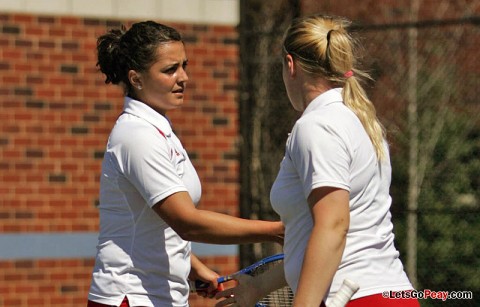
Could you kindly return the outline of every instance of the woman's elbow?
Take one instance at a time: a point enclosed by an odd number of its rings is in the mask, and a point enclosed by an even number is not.
[[[186,241],[199,241],[200,236],[198,231],[195,227],[187,225],[181,225],[183,226],[176,227],[172,227],[173,229],[181,238],[182,239]]]

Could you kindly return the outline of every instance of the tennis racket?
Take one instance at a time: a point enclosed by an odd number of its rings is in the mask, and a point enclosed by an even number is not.
[[[284,254],[278,254],[264,258],[257,262],[233,274],[219,277],[216,281],[220,284],[234,279],[234,276],[240,274],[244,274],[252,276],[256,276],[265,272],[277,265],[283,264]],[[288,286],[273,291],[261,300],[255,305],[256,307],[273,306],[291,306],[293,302],[293,293]],[[190,281],[190,292],[197,292],[208,288],[209,284],[201,281]]]
[[[219,284],[234,279],[234,276],[238,274],[246,274],[252,276],[256,276],[265,272],[277,265],[283,264],[284,254],[279,254],[267,257],[233,274],[220,277],[216,280]],[[270,293],[265,297],[256,303],[255,307],[267,307],[271,306],[282,307],[287,307],[292,306],[294,297],[292,290],[287,285]],[[345,279],[342,285],[327,307],[344,307],[355,293],[358,291],[359,287],[357,284],[347,279]],[[210,284],[200,281],[196,281],[189,281],[190,285],[190,291],[195,292],[205,290]]]
[[[348,279],[345,279],[342,284],[342,285],[330,302],[329,301],[328,307],[343,307],[349,302],[352,297],[359,289],[359,285],[352,281]]]
[[[256,304],[255,307],[270,307],[268,306],[287,307],[292,306],[293,302],[294,295],[289,287],[285,287],[285,288],[277,290],[271,293]],[[359,290],[359,285],[349,279],[345,279],[342,284],[340,288],[332,299],[329,303],[327,307],[345,307],[355,293]],[[288,299],[284,298],[288,297]],[[288,294],[284,293],[287,292]]]

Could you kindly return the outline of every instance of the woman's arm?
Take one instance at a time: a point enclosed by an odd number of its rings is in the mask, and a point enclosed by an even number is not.
[[[243,219],[207,210],[201,210],[196,208],[187,192],[179,192],[171,195],[153,206],[154,211],[185,240],[198,242],[218,244],[236,244],[260,242],[271,241],[283,243],[284,227],[281,222],[274,222]]]
[[[243,306],[247,307],[252,306],[261,299],[270,293],[287,285],[284,273],[283,264],[280,264],[259,275],[252,277],[248,275],[237,275],[234,279],[238,281],[238,285],[223,291],[216,294],[216,299],[223,299],[214,306],[221,307],[230,305],[234,303],[237,306]]]
[[[327,187],[321,187],[313,190],[307,199],[311,210],[314,226],[306,249],[300,278],[294,302],[294,306],[298,306],[305,307],[312,306],[319,307],[322,301],[340,264],[346,241],[346,236],[349,226],[349,192],[342,189]]]
[[[209,284],[207,291],[199,292],[200,295],[205,296],[213,297],[218,290],[222,290],[224,288],[218,288],[219,285],[217,281],[219,275],[206,266],[204,263],[193,254],[191,254],[191,270],[189,276],[189,280],[195,281],[200,280]]]

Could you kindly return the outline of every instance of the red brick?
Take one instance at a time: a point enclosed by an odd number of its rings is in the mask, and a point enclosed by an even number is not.
[[[47,304],[47,298],[46,300],[43,293],[37,295],[37,297],[32,297],[30,294],[26,302],[28,306],[46,306]]]
[[[59,21],[62,26],[73,26],[78,25],[80,24],[80,20],[78,18],[72,17],[61,17],[60,16]]]
[[[22,300],[18,298],[15,298],[15,295],[11,295],[11,296],[12,297],[8,296],[2,299],[3,303],[3,306],[22,306],[21,301],[22,303]]]
[[[35,27],[29,27],[25,29],[25,34],[29,36],[38,36],[36,37],[44,36],[45,34],[45,32],[43,28]]]
[[[14,61],[22,59],[23,55],[23,50],[7,50],[9,49],[2,51],[2,60],[7,61]]]
[[[4,99],[0,105],[0,131],[8,143],[0,147],[0,171],[2,206],[0,232],[17,232],[98,231],[98,211],[95,207],[98,197],[101,160],[95,153],[102,153],[112,127],[121,111],[123,103],[122,91],[118,86],[104,85],[104,79],[95,66],[96,37],[105,32],[109,21],[92,19],[88,22],[81,18],[69,16],[40,16],[25,14],[0,14],[0,20],[6,24],[15,25],[17,33],[0,38],[0,56],[4,62],[2,78],[3,87],[0,92]],[[236,27],[222,26],[177,24],[193,41],[187,44],[187,51],[191,60],[189,73],[192,80],[186,107],[171,114],[171,118],[189,152],[195,152],[200,164],[197,169],[201,178],[212,177],[212,169],[216,169],[226,181],[236,179],[236,174],[229,174],[234,168],[229,164],[217,163],[223,158],[223,152],[236,152],[236,143],[225,138],[227,134],[235,140],[238,122],[236,112],[236,95],[221,93],[226,82],[237,82],[237,47],[230,44],[223,47],[222,41],[237,39]],[[94,259],[56,260],[52,259],[22,261],[0,261],[0,280],[10,280],[8,288],[0,282],[0,306],[79,306],[85,303]],[[221,202],[213,194],[213,189],[205,188],[202,206],[238,214],[238,184],[225,182],[220,187],[221,191],[235,194]],[[231,272],[236,269],[236,257],[229,261],[206,257],[206,262],[222,271]],[[227,124],[211,127],[213,116],[227,119]],[[202,40],[215,39],[215,46],[206,48]],[[85,134],[71,134],[73,128],[82,128]],[[223,74],[220,80],[213,79],[213,70]],[[203,137],[209,135],[219,139],[215,142]],[[205,306],[195,300],[191,307]],[[20,47],[26,43],[32,44],[32,48]],[[228,71],[222,63],[230,63]],[[63,52],[62,47],[67,47],[69,52]],[[231,107],[224,113],[226,106]],[[21,298],[14,295],[21,293]]]

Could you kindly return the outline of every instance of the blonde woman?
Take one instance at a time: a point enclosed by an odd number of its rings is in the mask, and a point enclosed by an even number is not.
[[[302,113],[287,139],[286,150],[278,175],[271,190],[271,202],[274,209],[280,216],[286,227],[284,248],[285,258],[283,270],[271,271],[272,275],[259,278],[240,277],[238,287],[219,293],[216,297],[226,297],[216,305],[249,306],[265,293],[288,283],[295,293],[294,307],[324,306],[336,292],[345,278],[352,279],[361,287],[347,306],[419,306],[417,299],[394,299],[387,296],[406,297],[412,295],[413,288],[405,272],[397,250],[394,245],[394,237],[390,211],[391,201],[389,190],[391,179],[391,168],[384,130],[376,116],[375,109],[361,85],[360,80],[369,76],[357,68],[354,40],[347,31],[350,22],[342,18],[317,15],[295,20],[287,30],[283,41],[283,78],[287,93],[293,108]]]

